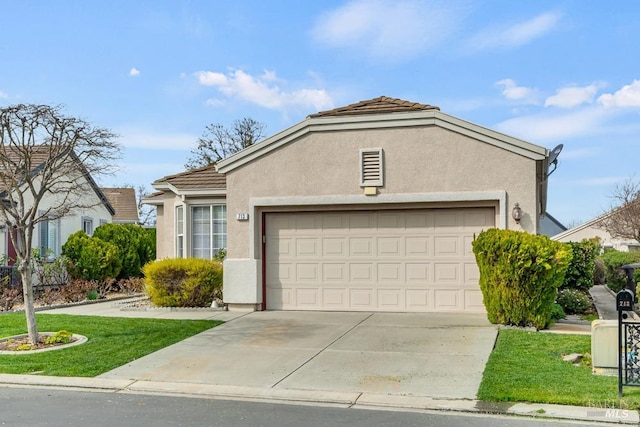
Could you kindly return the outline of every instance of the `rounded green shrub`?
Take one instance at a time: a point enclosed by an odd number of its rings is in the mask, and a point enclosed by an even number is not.
[[[93,237],[114,244],[118,250],[118,254],[122,267],[118,279],[125,279],[131,277],[142,277],[142,266],[148,262],[155,259],[156,250],[155,243],[155,229],[146,229],[141,226],[132,224],[109,224],[100,225],[94,232]]]
[[[563,308],[560,304],[554,302],[551,313],[551,317],[552,321],[556,322],[557,321],[565,318],[566,314]]]
[[[117,277],[121,269],[121,265],[116,246],[108,242],[103,241],[97,238],[90,237],[82,231],[78,231],[70,236],[62,248],[62,255],[66,256],[68,260],[67,269],[72,278],[76,279],[93,280],[102,280]]]
[[[145,291],[154,305],[165,307],[207,307],[211,305],[214,299],[222,299],[222,284],[223,272],[222,263],[216,260],[210,260],[191,258],[177,258],[175,259],[165,259],[148,263],[143,268],[145,280]]]
[[[588,310],[592,306],[591,300],[586,293],[575,289],[563,289],[558,292],[557,302],[563,309],[565,313],[572,314],[581,314]]]
[[[480,233],[473,241],[473,249],[480,272],[480,285],[489,321],[498,324],[522,326],[533,326],[540,329],[550,325],[553,307],[559,286],[563,283],[566,271],[572,256],[570,248],[563,243],[552,241],[545,236],[539,236],[524,232],[500,229],[490,229]]]

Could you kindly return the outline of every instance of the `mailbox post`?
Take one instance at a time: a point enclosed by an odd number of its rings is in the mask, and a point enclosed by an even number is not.
[[[618,313],[618,351],[618,363],[619,367],[618,372],[618,390],[619,398],[622,398],[623,390],[623,383],[627,384],[629,383],[628,378],[628,363],[629,353],[627,350],[627,338],[626,340],[627,330],[625,326],[623,329],[623,320],[629,316],[627,312],[633,310],[635,301],[634,294],[630,289],[624,289],[616,294],[616,306]],[[623,370],[625,373],[624,377],[625,381],[623,382]]]
[[[636,283],[634,279],[634,274],[635,270],[640,268],[640,263],[635,263],[631,264],[627,264],[620,267],[625,273],[627,277],[627,281],[626,288],[627,289],[631,290],[634,297],[634,301],[636,301],[635,295],[636,293]]]

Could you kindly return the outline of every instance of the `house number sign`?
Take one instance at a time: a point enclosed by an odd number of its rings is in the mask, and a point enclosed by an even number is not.
[[[239,221],[248,221],[249,219],[249,214],[247,213],[237,213],[236,218]]]

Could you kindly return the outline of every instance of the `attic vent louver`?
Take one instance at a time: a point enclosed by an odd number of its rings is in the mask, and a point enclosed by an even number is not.
[[[372,148],[368,149],[360,149],[360,187],[379,187],[383,186],[383,152],[382,148]]]

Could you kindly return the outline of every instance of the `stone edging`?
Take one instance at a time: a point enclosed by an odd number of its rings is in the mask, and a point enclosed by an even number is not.
[[[15,350],[10,351],[6,350],[0,350],[0,355],[15,355],[15,356],[32,354],[45,352],[58,350],[75,346],[83,344],[87,342],[88,338],[85,336],[77,334],[71,334],[75,341],[65,344],[58,345],[40,349],[19,351]],[[23,338],[29,335],[27,334],[16,335],[2,338],[1,341],[5,341],[14,338]],[[39,332],[38,335],[43,336],[52,336],[56,334],[56,332]]]

